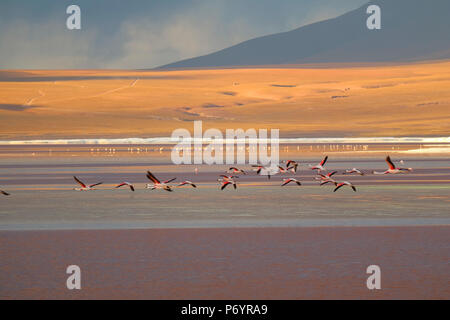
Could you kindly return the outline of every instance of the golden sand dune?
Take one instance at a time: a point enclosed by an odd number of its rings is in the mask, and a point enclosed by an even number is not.
[[[324,67],[204,70],[170,71],[106,71],[102,70],[20,71],[0,71],[0,139],[70,138],[105,137],[137,137],[168,136],[176,128],[192,129],[192,120],[204,120],[204,128],[279,128],[281,136],[287,137],[352,136],[360,137],[383,136],[447,136],[450,132],[450,61],[392,66],[366,66],[362,67],[332,66]]]

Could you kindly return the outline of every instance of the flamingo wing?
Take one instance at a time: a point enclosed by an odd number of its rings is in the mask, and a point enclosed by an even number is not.
[[[73,176],[74,180],[78,183],[84,188],[86,188],[86,185],[80,180],[75,176]]]
[[[227,181],[223,183],[221,187],[221,191],[222,190],[228,185],[232,183],[228,181]]]
[[[102,184],[104,182],[100,182],[100,183],[93,184],[88,187],[91,188]]]
[[[2,190],[0,190],[0,193],[6,196],[9,196],[10,194]]]
[[[173,179],[170,179],[166,181],[164,181],[165,185],[167,183],[169,183],[173,181],[177,179],[175,178],[171,178]]]
[[[328,158],[328,156],[326,156],[320,163],[321,166],[325,165],[326,162]]]
[[[179,184],[179,186],[181,186],[188,185],[188,184],[195,188],[197,187],[195,184],[190,181],[185,181]]]
[[[387,162],[390,169],[393,170],[396,168],[391,159],[390,156],[387,156],[386,158],[386,162]]]
[[[337,171],[334,171],[330,173],[329,172],[328,177],[330,177],[337,173]]]
[[[119,188],[125,185],[127,185],[127,183],[122,183],[118,185],[114,188]]]
[[[193,182],[189,181],[184,181],[185,184],[188,184],[195,188],[197,187]]]
[[[160,181],[149,171],[147,171],[147,178],[156,184],[160,184]]]
[[[285,180],[285,182],[280,186],[285,186],[286,185],[292,181],[291,179],[289,179]]]

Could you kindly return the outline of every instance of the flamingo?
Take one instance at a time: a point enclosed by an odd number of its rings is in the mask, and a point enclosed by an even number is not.
[[[291,163],[293,165],[298,164],[296,161],[292,160],[288,160],[284,163],[286,163],[286,167],[290,167]]]
[[[176,187],[180,187],[186,185],[190,185],[194,188],[197,188],[197,186],[193,183],[190,181],[187,180],[182,182]]]
[[[262,170],[263,169],[266,167],[259,165],[252,165],[253,168],[258,168],[254,170],[257,172],[255,173],[260,174]]]
[[[9,196],[10,194],[2,190],[0,190],[0,193],[6,196]]]
[[[226,175],[220,175],[220,178],[217,180],[220,182],[222,182],[221,189],[222,191],[227,185],[231,184],[235,187],[233,188],[236,189],[236,183],[234,179],[235,178],[239,178],[238,176]]]
[[[283,179],[284,182],[283,183],[281,186],[284,186],[290,183],[290,182],[294,182],[299,186],[301,186],[301,182],[294,178],[289,178],[287,179]]]
[[[169,180],[161,182],[149,171],[147,171],[147,178],[153,182],[154,183],[153,185],[149,184],[146,185],[147,189],[151,189],[152,190],[157,189],[161,189],[171,192],[173,191],[169,185],[166,185],[169,183],[175,180],[177,178],[173,178]]]
[[[236,168],[237,167],[230,167],[228,171],[228,172],[236,174],[244,174],[245,176],[246,172],[244,170]]]
[[[355,173],[362,176],[365,174],[360,170],[355,168],[347,170],[342,174],[351,174]]]
[[[347,181],[343,181],[345,182],[341,182],[336,184],[336,188],[334,189],[334,193],[335,192],[339,189],[344,186],[348,186],[352,188],[355,193],[356,191],[356,190],[355,186],[351,183]]]
[[[324,167],[325,164],[328,158],[328,156],[326,156],[320,163],[315,166],[311,166],[310,164],[310,169],[313,170],[318,170],[318,172],[323,171],[321,170],[325,170]]]
[[[278,165],[279,166],[277,166],[280,173],[287,173],[289,169],[292,169],[287,167],[285,168],[284,168]]]
[[[299,165],[299,163],[295,161],[291,160],[287,160],[286,162],[286,166],[287,170],[291,170],[294,173],[298,172],[297,171],[297,169]]]
[[[86,185],[80,180],[75,176],[73,176],[74,180],[79,184],[80,184],[81,188],[74,188],[74,190],[79,191],[87,191],[94,190],[93,187],[97,186],[101,184],[102,184],[102,182],[90,185]]]
[[[392,161],[390,157],[391,156],[387,156],[385,160],[387,162],[389,169],[383,172],[379,172],[373,171],[373,174],[396,174],[408,172],[413,171],[413,169],[411,168],[397,168]]]
[[[331,178],[335,173],[336,175],[337,171],[332,171],[334,172],[330,172],[327,174],[326,175],[322,174],[319,173],[318,175],[320,176],[316,177],[316,180],[320,180],[321,182],[328,181],[335,181]]]
[[[122,182],[122,183],[116,186],[115,188],[119,188],[123,186],[128,186],[131,190],[132,191],[134,192],[135,190],[134,186],[131,183],[127,182]]]

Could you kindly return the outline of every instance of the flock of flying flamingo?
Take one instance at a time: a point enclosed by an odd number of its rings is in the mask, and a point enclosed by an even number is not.
[[[334,192],[345,186],[349,187],[356,193],[356,188],[351,182],[345,181],[337,181],[332,177],[338,172],[336,171],[325,173],[325,165],[328,159],[327,155],[321,162],[316,165],[309,165],[309,168],[316,171],[317,175],[315,179],[320,182],[320,186],[328,184],[334,185]],[[268,167],[257,165],[252,166],[258,175],[266,175],[269,179],[274,175],[280,173],[287,173],[291,172],[295,174],[300,165],[297,161],[291,160],[285,161],[286,166]],[[147,183],[146,188],[151,190],[160,189],[170,192],[176,187],[190,186],[197,189],[196,184],[187,180],[175,185],[169,185],[177,178],[173,178],[165,181],[161,181],[151,172],[147,171],[147,177],[152,183]],[[228,186],[232,185],[234,189],[238,189],[236,179],[241,175],[247,175],[245,171],[236,167],[230,167],[227,173],[232,175],[220,175],[218,179],[220,183],[220,190],[224,190]],[[382,172],[372,171],[372,173],[377,175],[394,174],[398,174],[410,172],[414,169],[408,168],[397,167],[388,155],[385,160],[388,165],[388,169]],[[83,182],[77,177],[73,176],[74,180],[81,186],[73,189],[77,191],[86,191],[95,190],[95,187],[102,184],[102,182],[88,185]],[[291,183],[301,186],[301,182],[297,179],[292,177],[283,179],[281,186],[285,186]],[[356,168],[351,168],[341,174],[350,174],[365,175],[365,173]],[[116,188],[127,187],[134,192],[135,188],[133,184],[129,182],[123,182],[114,187]],[[0,189],[0,193],[5,196],[9,196],[11,194]],[[196,173],[199,171],[196,169]]]

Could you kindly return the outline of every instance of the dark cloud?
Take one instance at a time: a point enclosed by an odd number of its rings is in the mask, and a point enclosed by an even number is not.
[[[209,53],[257,36],[290,30],[305,24],[333,17],[362,5],[367,0],[281,0],[176,0],[170,1],[150,0],[79,0],[75,1],[57,0],[1,0],[0,5],[0,69],[23,68],[148,68],[195,56]],[[82,10],[82,30],[70,31],[65,28],[66,8],[73,3],[79,5]]]

